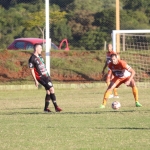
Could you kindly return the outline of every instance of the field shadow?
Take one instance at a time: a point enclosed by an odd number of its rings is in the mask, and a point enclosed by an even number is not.
[[[109,129],[114,130],[118,129],[127,130],[150,130],[150,128],[143,128],[137,127],[139,128],[135,127],[112,127],[114,128],[110,127],[111,128],[107,127],[105,128],[95,128],[98,129]]]
[[[150,128],[146,128],[140,127],[142,128],[138,127],[93,127],[92,129],[96,129],[97,131],[97,129],[100,130],[106,130],[104,129],[109,130],[150,130]],[[76,128],[74,129],[80,128],[84,128],[82,127],[74,127],[70,126],[72,127],[66,127],[69,128],[73,129]],[[49,126],[47,127],[50,128],[55,128],[57,127]],[[86,128],[85,126],[84,129]],[[91,126],[90,128],[91,129]]]
[[[69,69],[65,69],[65,70],[74,72],[75,73],[79,76],[81,76],[79,77],[85,79],[85,81],[100,81],[95,79],[91,77],[89,77],[89,76],[78,71]],[[78,82],[83,80],[78,79]],[[71,79],[67,81],[73,81]]]
[[[34,114],[32,115],[36,114],[35,115],[44,113],[41,111],[42,112],[38,112],[36,111],[42,108],[36,108],[30,107],[32,108],[28,107],[26,108],[10,108],[12,109],[9,108],[1,110],[2,111],[4,112],[0,112],[0,115],[17,115],[21,114],[25,115],[29,115]],[[28,112],[30,111],[26,112],[25,111],[27,110],[36,110],[33,112],[34,111]]]
[[[86,112],[88,111],[83,112],[79,111],[80,112],[68,112],[70,111],[66,112],[60,112],[59,114],[63,115],[68,114],[72,115],[73,114],[99,114],[112,113],[121,113],[119,114],[128,112],[130,113],[131,111],[131,113],[136,112],[146,112],[147,113],[149,111],[150,111],[150,110],[121,110],[123,111],[118,110],[120,111],[115,110],[105,111],[101,111],[100,109],[100,111]]]
[[[17,109],[19,108],[16,108],[12,109],[7,109],[6,108],[7,112],[3,111],[4,112],[0,112],[0,115],[17,115],[15,114],[19,115],[17,114],[30,115],[45,114],[51,115],[55,114],[56,116],[56,114],[63,115],[77,115],[75,114],[84,115],[91,115],[96,114],[94,115],[109,113],[113,114],[111,113],[121,114],[125,113],[142,112],[149,113],[150,110],[125,110],[119,111],[121,110],[115,111],[117,110],[106,111],[108,110],[102,111],[103,110],[97,111],[83,111],[85,112],[79,111],[80,112],[74,111],[75,112],[71,111],[73,112],[70,111],[66,112],[68,111],[64,112],[66,111],[62,112],[64,111],[60,112],[57,112],[53,111],[49,113],[44,113],[42,110],[37,112],[36,110],[39,110],[41,108],[21,108]],[[35,110],[33,113],[33,111],[31,112],[26,112],[22,110]],[[9,112],[7,111],[10,110],[16,110],[18,111]]]
[[[24,115],[31,115],[44,114],[41,112],[21,112],[17,111],[19,112],[10,112],[4,113],[6,112],[0,113],[0,115],[21,115],[19,114]]]

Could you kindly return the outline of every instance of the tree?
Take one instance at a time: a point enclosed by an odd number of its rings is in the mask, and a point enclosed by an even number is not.
[[[135,11],[136,10],[142,10],[145,11],[148,7],[149,9],[150,3],[150,1],[146,0],[123,0],[124,6],[123,8],[126,9]]]
[[[0,6],[1,4],[5,9],[9,9],[11,7],[16,5],[20,3],[25,3],[36,4],[37,2],[37,4],[42,0],[1,0],[0,2]]]
[[[62,20],[62,21],[55,23],[57,24],[52,24],[51,27],[51,37],[56,44],[58,45],[59,43],[57,42],[63,41],[61,40],[65,38],[71,40],[72,38],[71,28],[67,25],[67,20]]]
[[[116,24],[115,17],[116,19],[115,13],[115,9],[111,8],[113,9],[106,9],[101,12],[95,14],[95,20],[94,25],[96,25],[100,27],[101,29],[101,31],[111,34],[112,33],[112,29],[113,31],[116,27],[116,26],[115,22]]]
[[[68,23],[71,28],[73,36],[76,40],[80,40],[82,36],[83,35],[90,30],[94,29],[97,27],[93,26],[94,19],[94,15],[91,13],[85,10],[82,10],[78,11],[78,12],[74,14],[75,15],[69,18],[69,23]]]
[[[12,0],[1,0],[0,5],[1,5],[6,9],[8,9],[10,5],[11,1]]]
[[[25,21],[25,27],[29,30],[36,27],[39,29],[43,37],[44,40],[44,34],[45,28],[44,30],[45,26],[45,13],[44,12],[46,11],[42,10],[37,12],[31,13],[29,13],[28,16],[29,19]]]
[[[133,11],[129,10],[129,11],[122,10],[120,14],[121,14],[120,19],[121,17],[121,29],[129,29],[127,30],[132,29],[132,30],[135,29],[149,29],[150,25],[149,27],[149,20],[146,15],[142,12],[138,11]]]
[[[80,45],[81,43],[83,47],[88,50],[98,50],[103,48],[104,46],[104,42],[106,41],[110,42],[111,38],[111,35],[109,35],[105,32],[103,32],[99,29],[95,29],[97,30],[91,30],[83,35],[80,41]]]
[[[21,8],[17,8],[17,9],[12,8],[8,10],[1,9],[0,21],[1,31],[1,42],[5,41],[1,46],[1,47],[5,47],[6,45],[10,44],[10,41],[13,41],[14,37],[18,37],[18,35],[22,32],[23,28],[22,23],[23,23],[23,19],[22,14],[23,14],[25,10]]]
[[[54,0],[51,0],[50,2],[52,5],[55,4],[61,7],[62,8],[66,8],[66,6],[74,1],[75,0],[56,0],[58,1]]]
[[[29,30],[33,28],[37,27],[41,33],[43,37],[44,40],[45,34],[44,36],[45,30],[45,11],[44,9],[42,10],[37,12],[31,13],[28,15],[29,20],[28,18],[25,22],[25,24],[27,29]],[[50,15],[51,18],[50,21],[51,26],[52,24],[56,24],[61,21],[65,18],[66,12],[52,11]]]
[[[70,12],[71,11],[76,13],[77,12],[82,10],[93,13],[101,12],[102,10],[110,8],[115,7],[115,1],[113,0],[93,0],[95,1],[91,0],[84,0],[84,3],[83,0],[74,0],[73,2],[67,5],[66,10]]]

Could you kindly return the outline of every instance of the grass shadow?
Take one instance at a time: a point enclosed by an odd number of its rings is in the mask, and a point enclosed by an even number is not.
[[[97,111],[89,112],[91,111],[86,112],[88,111],[83,112],[79,111],[80,112],[73,112],[67,111],[69,112],[65,111],[67,112],[57,112],[53,111],[49,113],[45,113],[41,111],[42,112],[36,112],[38,111],[32,112],[34,111],[30,112],[23,112],[19,111],[20,110],[16,108],[15,109],[19,110],[14,112],[4,112],[0,113],[0,115],[14,115],[19,114],[30,115],[45,114],[51,115],[55,114],[64,115],[77,115],[75,114],[83,115],[87,115],[85,114],[89,115],[96,114],[94,115],[101,114],[112,113],[110,114],[115,113],[119,113],[117,114],[127,113],[128,111],[128,113],[132,112],[130,113],[137,112],[143,112],[148,113],[148,111],[150,111],[150,110],[130,110],[116,111],[113,110],[109,111]],[[31,109],[29,110],[36,109],[34,110],[39,109],[41,108],[39,108],[20,108],[22,111],[22,109],[26,110]],[[11,108],[10,110],[12,110]]]
[[[118,129],[125,130],[150,130],[150,128],[145,128],[141,127],[143,128],[137,127],[139,128],[135,127],[109,127],[111,128],[107,127],[105,128],[95,128],[98,129],[109,129],[114,130]]]

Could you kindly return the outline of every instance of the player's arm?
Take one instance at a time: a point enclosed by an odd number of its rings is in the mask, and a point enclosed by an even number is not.
[[[103,76],[104,75],[106,67],[107,67],[107,61],[106,61],[102,71]]]
[[[125,66],[125,70],[126,68],[131,74],[128,80],[125,84],[127,85],[131,85],[130,84],[135,74],[134,68],[133,70],[127,63]]]
[[[112,71],[109,69],[107,76],[106,82],[109,83],[110,83],[111,78],[112,74]]]
[[[38,83],[39,84],[37,80],[35,75],[34,68],[30,68],[31,73],[33,78],[35,82],[36,87],[38,87]]]
[[[131,75],[129,79],[131,81],[135,75],[135,71],[131,68],[128,70],[131,74]]]

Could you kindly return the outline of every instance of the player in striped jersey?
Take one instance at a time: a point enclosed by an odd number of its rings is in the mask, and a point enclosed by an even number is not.
[[[45,65],[44,60],[41,55],[42,49],[42,48],[41,44],[35,44],[34,47],[34,51],[30,58],[29,59],[29,67],[34,80],[36,86],[38,86],[39,83],[44,86],[46,91],[45,102],[44,112],[50,112],[52,111],[48,108],[50,100],[51,99],[55,108],[55,111],[58,112],[62,111],[62,109],[58,107],[57,103],[56,102],[56,97],[54,92],[54,88],[50,77],[48,73]]]

